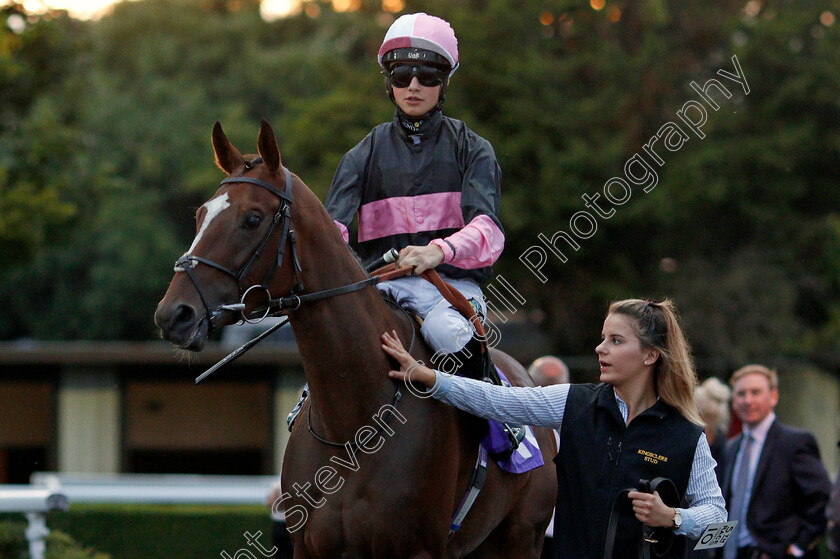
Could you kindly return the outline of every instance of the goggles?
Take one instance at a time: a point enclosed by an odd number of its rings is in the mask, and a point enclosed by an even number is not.
[[[426,87],[433,87],[443,84],[448,74],[447,70],[434,66],[422,64],[418,65],[406,64],[397,64],[391,68],[388,74],[392,86],[400,88],[408,87],[414,77],[417,77],[420,84]]]

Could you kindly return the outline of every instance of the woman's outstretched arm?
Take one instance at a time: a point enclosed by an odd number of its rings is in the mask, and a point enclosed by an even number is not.
[[[446,374],[433,370],[414,359],[405,349],[395,332],[382,334],[382,349],[399,363],[401,369],[388,371],[389,377],[409,382],[419,383],[429,388],[428,395],[477,416],[503,422],[557,428],[561,426],[570,385],[554,385],[546,387],[514,387],[493,385],[489,383]]]

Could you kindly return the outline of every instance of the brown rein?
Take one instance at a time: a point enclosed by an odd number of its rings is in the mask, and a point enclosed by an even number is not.
[[[428,269],[419,275],[434,285],[449,303],[473,324],[480,339],[486,339],[486,332],[475,310],[462,293],[443,280],[435,269]],[[371,277],[378,277],[380,281],[385,281],[410,274],[413,269],[409,267],[397,268],[395,263],[391,263],[380,268],[371,273]],[[482,344],[482,353],[484,350],[484,344]]]

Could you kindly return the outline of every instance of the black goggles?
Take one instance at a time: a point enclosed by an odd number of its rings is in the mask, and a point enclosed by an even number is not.
[[[448,74],[446,70],[436,66],[424,65],[398,64],[391,68],[388,74],[392,86],[400,88],[408,87],[414,77],[417,77],[420,84],[427,87],[437,86],[443,84]]]

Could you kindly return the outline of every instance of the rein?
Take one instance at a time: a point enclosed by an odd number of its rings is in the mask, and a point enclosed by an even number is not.
[[[333,297],[347,293],[354,292],[375,284],[409,274],[412,268],[394,268],[388,271],[378,271],[371,277],[343,286],[317,292],[300,295],[295,294],[277,299],[269,300],[268,305],[269,309],[276,308],[282,311],[292,311],[296,310],[304,303]]]
[[[191,254],[185,254],[175,262],[175,271],[186,273],[196,288],[206,311],[209,333],[213,332],[217,317],[224,311],[238,311],[242,313],[242,320],[246,322],[259,322],[273,312],[295,311],[304,303],[324,299],[360,290],[371,285],[410,273],[410,268],[397,269],[393,266],[380,268],[378,274],[360,281],[344,286],[307,294],[300,294],[304,289],[300,276],[302,269],[297,253],[295,232],[291,227],[291,207],[293,203],[293,186],[291,172],[283,166],[285,177],[285,192],[268,182],[250,177],[228,177],[220,182],[220,186],[232,183],[248,183],[264,188],[280,198],[281,204],[274,216],[270,226],[244,266],[236,272],[211,260]],[[239,303],[223,305],[211,309],[208,299],[193,270],[199,263],[209,266],[220,271],[234,279],[239,287],[240,299]],[[251,286],[243,291],[242,282],[269,242],[279,224],[281,229],[277,252],[276,266],[271,267],[260,284]],[[272,300],[268,286],[275,271],[283,265],[287,236],[290,242],[296,283],[291,295]],[[254,320],[244,314],[246,306],[245,299],[253,289],[263,290],[267,295],[268,300],[262,316]],[[246,163],[246,168],[250,169],[254,165],[262,162],[262,158],[257,158]],[[396,258],[396,251],[390,251],[383,257],[385,261]]]
[[[283,166],[285,177],[285,192],[268,182],[250,177],[229,177],[221,181],[220,185],[239,183],[253,184],[267,190],[280,198],[281,203],[267,231],[243,267],[235,271],[208,259],[191,254],[184,255],[176,261],[175,271],[186,273],[194,285],[205,308],[209,332],[213,332],[215,319],[224,311],[240,311],[244,321],[249,321],[245,313],[247,295],[254,289],[262,289],[268,296],[268,300],[262,317],[254,322],[259,322],[271,314],[287,314],[299,309],[302,304],[325,299],[357,291],[378,283],[406,275],[412,272],[412,267],[397,268],[395,262],[399,252],[392,249],[373,264],[388,263],[374,271],[370,277],[347,285],[307,294],[300,294],[304,289],[299,273],[302,269],[297,255],[295,233],[291,226],[291,207],[293,203],[293,185],[290,171]],[[212,310],[204,291],[193,270],[200,263],[218,270],[233,278],[239,287],[240,303],[221,305]],[[278,226],[280,227],[276,264],[270,268],[259,285],[252,285],[243,291],[242,282],[267,245]],[[283,265],[287,237],[290,243],[296,283],[290,295],[272,300],[268,286],[274,273]],[[474,314],[471,306],[461,294],[443,281],[433,268],[420,275],[437,287],[445,298],[474,323],[478,333],[484,337],[485,332],[480,321]],[[224,365],[238,358],[276,330],[288,323],[288,316],[283,320],[241,346],[195,379],[196,385]],[[308,432],[319,442],[332,446],[345,446],[345,443],[332,442],[317,435],[311,425],[312,404],[309,405],[307,421]],[[395,409],[403,396],[397,385],[392,405]],[[413,349],[416,333],[413,320],[405,315],[413,330],[409,352]],[[251,169],[254,165],[262,162],[262,157],[246,162],[246,169]],[[350,442],[354,457],[359,450],[357,444]],[[384,425],[380,425],[378,433],[387,425],[387,418]],[[394,415],[390,412],[388,419]]]

